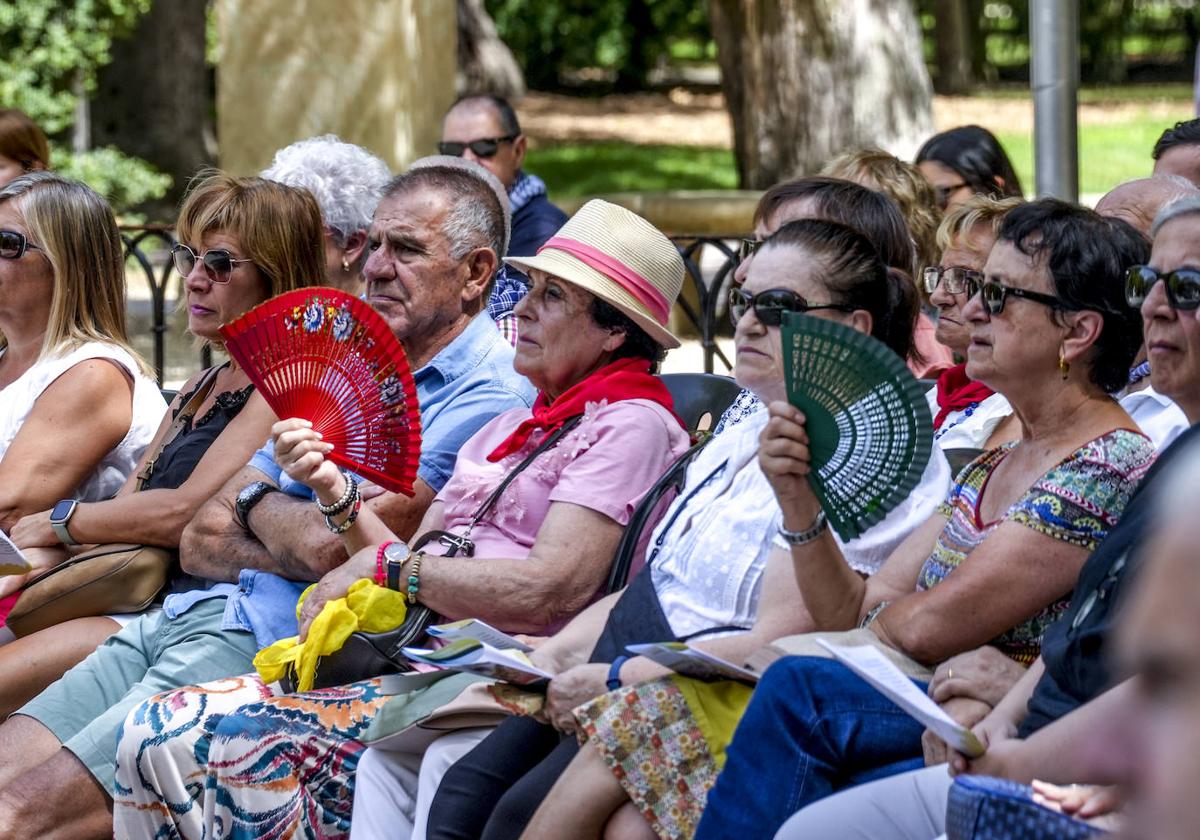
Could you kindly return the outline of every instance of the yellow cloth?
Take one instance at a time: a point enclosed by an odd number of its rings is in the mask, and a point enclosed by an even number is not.
[[[726,749],[731,742],[735,730],[750,701],[753,688],[735,681],[706,682],[676,675],[671,678],[686,700],[697,726],[704,737],[718,770],[723,768],[726,757]]]
[[[297,690],[304,691],[312,688],[319,658],[328,655],[341,648],[347,638],[356,631],[375,633],[394,629],[402,623],[406,614],[406,600],[403,594],[377,585],[372,580],[360,579],[350,586],[345,597],[328,601],[311,624],[304,642],[298,643],[298,636],[285,638],[260,651],[254,658],[254,666],[265,683],[278,681],[293,669],[297,675]],[[304,601],[316,586],[315,584],[304,591],[297,605],[297,617]]]

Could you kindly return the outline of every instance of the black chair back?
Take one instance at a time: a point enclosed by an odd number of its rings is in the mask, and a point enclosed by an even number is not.
[[[741,391],[740,386],[730,377],[704,373],[661,374],[660,378],[673,397],[675,413],[691,432],[707,431],[715,427],[724,411],[731,405]]]

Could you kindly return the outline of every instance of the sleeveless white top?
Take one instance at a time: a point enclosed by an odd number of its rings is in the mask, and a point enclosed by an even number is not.
[[[15,438],[37,399],[48,386],[73,366],[89,359],[109,359],[123,368],[133,380],[132,422],[129,431],[116,447],[108,453],[71,496],[82,501],[97,501],[111,498],[135,469],[156,431],[166,410],[166,404],[154,380],[142,374],[132,356],[119,347],[98,342],[90,342],[65,355],[43,360],[34,365],[15,381],[0,390],[0,460]],[[69,446],[72,442],[64,440],[62,445]]]

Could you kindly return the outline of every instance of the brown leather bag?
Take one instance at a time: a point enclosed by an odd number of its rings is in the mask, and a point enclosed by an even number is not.
[[[110,543],[96,546],[62,563],[23,587],[5,623],[17,637],[22,637],[72,619],[102,615],[139,612],[150,606],[166,583],[176,552],[163,547],[125,543]],[[181,433],[213,388],[218,368],[213,368],[177,415],[156,451],[139,473],[134,492],[143,489],[164,449]]]

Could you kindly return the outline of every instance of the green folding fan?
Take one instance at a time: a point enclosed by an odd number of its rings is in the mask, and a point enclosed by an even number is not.
[[[920,480],[931,455],[933,423],[923,389],[903,361],[890,348],[875,339],[832,320],[796,313],[784,313],[782,336],[788,400],[805,413],[813,469],[808,478],[834,530],[843,541],[853,539],[884,518],[889,511],[905,500]]]

